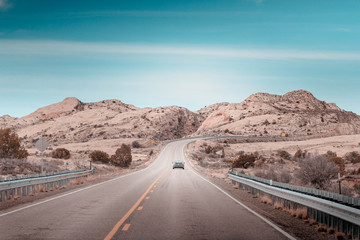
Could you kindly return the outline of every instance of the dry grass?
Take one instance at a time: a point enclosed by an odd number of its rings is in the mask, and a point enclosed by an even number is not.
[[[275,208],[273,209],[283,210],[283,206],[284,208],[283,204],[279,203],[280,202],[275,202],[273,206]]]
[[[299,208],[295,210],[296,217],[300,219],[307,219],[308,217],[307,213],[307,209],[305,208]]]
[[[329,228],[328,229],[328,233],[330,234],[334,234],[335,233],[335,229],[331,227]]]
[[[46,190],[44,186],[43,185],[39,185],[39,191],[42,192],[46,192]]]
[[[72,186],[73,185],[77,185],[84,184],[84,179],[82,178],[78,178],[71,181]]]
[[[327,226],[322,224],[321,224],[317,227],[317,231],[323,233],[324,232],[325,234],[328,230],[327,231]]]
[[[345,234],[341,232],[336,232],[335,237],[337,240],[344,240],[345,238]]]
[[[316,220],[312,219],[310,219],[309,222],[310,226],[316,225],[317,224]]]
[[[304,220],[308,218],[307,212],[307,208],[299,208],[295,209],[291,208],[292,209],[285,208],[283,204],[279,202],[275,202],[273,205],[274,209],[282,210],[288,213],[292,216],[300,219],[304,219]]]
[[[263,196],[262,197],[261,195],[260,200],[262,203],[272,205],[273,203],[273,201],[269,196],[265,195]]]

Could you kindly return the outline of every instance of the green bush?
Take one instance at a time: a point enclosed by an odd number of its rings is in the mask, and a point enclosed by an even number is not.
[[[26,149],[21,144],[20,140],[18,136],[15,132],[12,132],[10,128],[5,128],[7,129],[0,129],[0,158],[19,159],[25,159],[28,157],[28,153]]]
[[[71,156],[70,151],[64,148],[58,148],[53,151],[52,152],[52,158],[63,159],[69,159]]]
[[[98,150],[94,150],[96,151],[91,152],[89,156],[92,161],[95,162],[99,162],[108,163],[110,162],[110,158],[108,154],[105,152]]]
[[[114,155],[112,155],[110,160],[113,165],[121,167],[129,167],[132,161],[131,149],[129,145],[123,144],[122,144],[120,148],[117,149]]]

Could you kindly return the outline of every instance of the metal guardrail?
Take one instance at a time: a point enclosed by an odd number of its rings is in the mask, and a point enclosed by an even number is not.
[[[3,182],[18,180],[25,179],[29,179],[34,178],[51,176],[67,174],[72,173],[74,173],[86,171],[89,169],[79,169],[81,170],[68,171],[70,170],[55,172],[39,174],[33,174],[27,175],[15,176],[1,177],[0,180],[0,184]]]
[[[254,176],[251,176],[244,174],[233,172],[228,173],[231,174],[245,178],[253,180],[258,182],[276,187],[293,191],[313,196],[331,201],[337,202],[343,204],[360,209],[360,198],[355,198],[347,196],[332,192],[316,189],[299,186],[283,183],[270,180]]]
[[[318,211],[315,215],[319,216],[322,223],[330,225],[336,225],[334,222],[337,222],[337,227],[346,232],[352,232],[353,239],[359,239],[360,233],[360,210],[356,208],[314,196],[313,196],[308,193],[304,193],[287,189],[274,185],[275,182],[271,185],[269,180],[259,178],[238,173],[229,173],[228,176],[233,182],[236,182],[257,190],[261,192],[275,197],[278,199],[282,199],[307,207],[308,209]],[[264,180],[263,182],[258,180]],[[345,230],[345,225],[347,226]]]
[[[95,169],[81,169],[83,170],[70,171],[66,171],[48,174],[48,173],[32,175],[28,175],[20,177],[7,177],[6,179],[2,178],[0,180],[0,191],[1,201],[3,201],[10,196],[14,197],[16,195],[21,195],[25,196],[32,192],[35,192],[39,187],[39,185],[46,185],[46,188],[52,188],[55,186],[62,186],[69,182],[69,180],[73,179],[80,178],[87,176],[93,173]]]

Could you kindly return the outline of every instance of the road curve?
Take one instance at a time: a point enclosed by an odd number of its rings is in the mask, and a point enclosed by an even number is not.
[[[10,210],[0,212],[0,239],[133,239],[234,239],[288,239],[292,237],[254,214],[198,174],[186,164],[184,169],[172,169],[171,162],[177,159],[185,160],[183,149],[191,140],[184,140],[167,144],[154,163],[145,169],[126,175],[118,177],[112,180],[61,195],[18,207]]]

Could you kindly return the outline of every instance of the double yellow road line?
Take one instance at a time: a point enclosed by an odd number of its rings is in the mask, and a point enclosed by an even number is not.
[[[104,240],[109,240],[115,235],[118,230],[129,217],[135,210],[140,204],[153,187],[160,179],[166,172],[168,170],[164,170],[160,175],[149,187],[145,192],[131,208],[117,223],[114,227],[105,238]],[[129,224],[127,228],[130,226]]]

